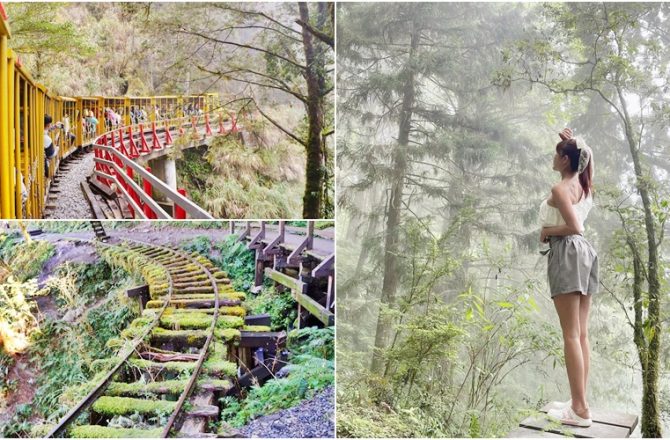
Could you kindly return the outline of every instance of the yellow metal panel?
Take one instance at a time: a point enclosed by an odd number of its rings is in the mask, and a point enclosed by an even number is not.
[[[29,114],[28,110],[29,106],[29,95],[28,82],[20,75],[16,75],[19,77],[20,85],[23,92],[21,104],[21,110],[22,120],[20,121],[22,130],[21,142],[22,152],[22,172],[24,181],[28,194],[28,198],[26,202],[26,217],[30,219],[32,210],[32,200],[31,195],[33,190],[32,187],[32,181],[30,171],[30,154],[28,146],[28,140]]]
[[[16,176],[15,192],[16,206],[16,218],[23,219],[23,208],[24,204],[23,197],[23,190],[22,186],[23,180],[20,142],[21,128],[20,108],[21,104],[20,96],[21,88],[20,89],[21,82],[20,77],[15,71],[14,73],[14,125],[14,149]]]
[[[10,217],[10,203],[12,190],[9,157],[9,125],[8,87],[8,49],[6,36],[0,36],[0,215],[5,219]]]
[[[82,98],[76,98],[76,115],[75,120],[72,121],[73,125],[75,128],[76,138],[76,142],[77,146],[82,146],[84,141],[83,136],[83,126],[82,122],[83,116],[83,105]]]
[[[10,209],[8,218],[16,218],[16,191],[17,185],[20,189],[20,185],[17,179],[17,172],[15,160],[15,151],[16,147],[15,138],[15,110],[14,106],[15,102],[14,71],[14,58],[10,49],[8,61],[7,88],[8,94],[7,98],[8,112],[8,143],[9,167],[11,174],[11,185],[9,194],[10,200]]]

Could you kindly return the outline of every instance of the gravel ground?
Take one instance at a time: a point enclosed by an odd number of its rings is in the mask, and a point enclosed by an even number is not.
[[[70,170],[60,175],[60,181],[59,188],[61,192],[56,200],[56,208],[47,214],[47,218],[52,219],[88,219],[93,218],[89,205],[81,189],[81,182],[86,180],[93,170],[94,166],[94,154],[91,152],[86,154],[80,159],[73,159],[71,163]]]
[[[330,386],[319,393],[313,398],[303,402],[298,406],[256,419],[238,430],[241,436],[255,438],[334,438],[334,387]]]

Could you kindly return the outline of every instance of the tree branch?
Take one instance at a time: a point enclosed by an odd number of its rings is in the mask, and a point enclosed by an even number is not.
[[[231,45],[237,47],[244,48],[264,53],[282,60],[303,70],[306,70],[307,67],[300,64],[283,56],[263,48],[259,48],[254,46],[244,44],[228,41],[222,40],[203,34],[199,32],[186,30],[185,28],[181,28],[176,31],[177,33],[195,36],[211,41],[221,44]]]
[[[329,46],[334,50],[334,38],[331,36],[319,30],[307,23],[299,19],[294,21],[301,26],[306,29],[311,33],[317,38]]]

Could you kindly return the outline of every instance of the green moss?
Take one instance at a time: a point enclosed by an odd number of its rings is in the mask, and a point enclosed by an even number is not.
[[[272,327],[260,325],[247,325],[245,326],[244,326],[243,330],[247,331],[256,332],[270,332]]]
[[[171,297],[173,299],[184,300],[193,300],[197,299],[208,300],[213,300],[216,298],[212,290],[212,293],[177,293]]]
[[[208,329],[212,322],[212,315],[198,312],[192,312],[190,313],[181,313],[164,315],[161,319],[161,325],[168,328],[191,329]],[[217,328],[241,328],[244,324],[244,319],[238,316],[226,315],[220,315],[217,321]]]
[[[92,409],[98,413],[108,415],[123,415],[137,413],[141,414],[154,415],[170,413],[176,408],[176,402],[161,400],[150,400],[125,397],[120,397],[102,396],[92,405]]]
[[[227,315],[231,315],[236,316],[245,317],[247,313],[245,308],[241,306],[232,306],[228,307],[220,307],[220,313]]]
[[[158,313],[158,310],[154,309],[145,308],[141,315],[144,317],[151,317],[152,319],[156,317]],[[166,313],[168,310],[169,309],[166,309]]]
[[[46,438],[47,434],[57,425],[53,424],[41,424],[39,425],[33,425],[30,429],[30,437],[37,438]]]
[[[188,381],[184,380],[167,380],[163,381],[146,383],[140,382],[129,383],[117,382],[112,382],[106,390],[106,394],[112,396],[144,396],[152,394],[181,394],[185,388]]]
[[[245,317],[247,313],[245,307],[241,306],[224,306],[219,308],[220,314],[225,315],[229,315],[236,316]],[[165,314],[189,314],[194,312],[194,309],[168,307],[164,313]],[[206,309],[197,309],[197,313],[204,313],[210,315],[214,314],[215,308],[208,308]]]
[[[70,429],[70,436],[73,438],[157,438],[161,436],[162,428],[148,429],[137,429],[115,428],[97,425],[84,425],[80,426],[77,426]]]
[[[196,362],[166,362],[162,363],[149,361],[144,359],[131,359],[127,361],[130,365],[142,369],[149,369],[164,370],[168,372],[176,373],[180,373],[186,371],[191,371],[195,368]]]
[[[203,387],[201,386],[207,385],[214,386],[218,388],[222,388],[227,389],[232,387],[232,382],[224,379],[219,379],[208,378],[202,379],[197,381],[197,385]],[[236,375],[236,370],[235,373]]]
[[[165,301],[161,300],[151,300],[147,302],[146,307],[146,308],[151,309],[159,309],[163,307]]]
[[[228,276],[226,272],[222,271],[217,271],[212,274],[214,278],[219,279],[228,278]]]
[[[131,323],[129,327],[125,329],[121,332],[121,337],[129,339],[133,339],[143,334],[147,327],[153,323],[154,318],[150,316],[142,316],[137,318]]]
[[[112,338],[107,341],[106,346],[107,348],[115,350],[123,346],[125,342],[123,339],[119,338]]]
[[[195,345],[200,343],[204,343],[204,340],[208,337],[208,332],[203,330],[169,330],[158,327],[153,329],[152,334],[153,337],[159,339],[185,339],[187,343]]]
[[[90,367],[93,372],[99,372],[111,370],[115,366],[117,365],[120,359],[116,357],[111,358],[103,359],[97,359],[92,362]]]
[[[237,341],[240,339],[241,335],[240,331],[236,329],[226,328],[228,329],[216,329],[214,334],[218,338],[227,342],[233,341]]]
[[[229,291],[225,291],[223,292],[219,292],[219,298],[222,299],[228,299],[239,300],[244,301],[246,298],[246,294],[243,292]]]
[[[224,360],[218,359],[212,359],[204,362],[203,367],[204,372],[210,374],[223,375],[232,377],[236,377],[237,373],[237,366],[235,363]]]
[[[195,281],[208,280],[209,278],[208,276],[199,272],[195,273],[184,273],[176,275],[173,276],[173,280],[175,279],[179,279],[179,281]]]
[[[244,324],[244,318],[237,316],[223,315],[218,318],[216,327],[221,329],[230,328],[241,328]]]
[[[206,329],[212,324],[212,316],[205,313],[191,312],[192,313],[168,314],[162,316],[160,322],[162,326],[171,328],[190,329]]]
[[[227,357],[227,349],[226,344],[218,340],[214,340],[210,346],[209,349],[208,359],[221,359],[225,360]]]

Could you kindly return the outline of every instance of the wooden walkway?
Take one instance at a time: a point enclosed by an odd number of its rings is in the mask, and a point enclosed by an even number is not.
[[[573,427],[565,425],[559,425],[557,422],[549,420],[546,416],[541,414],[528,417],[519,423],[519,427],[509,434],[507,438],[552,438],[565,437],[588,438],[625,438],[630,436],[638,423],[638,416],[614,411],[606,411],[592,410],[592,415],[593,423],[590,427],[586,428]],[[549,403],[539,411],[545,413],[552,407]]]

